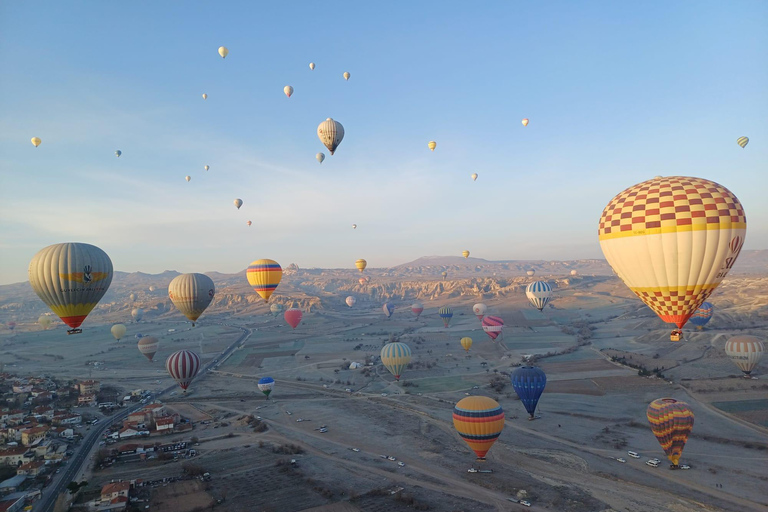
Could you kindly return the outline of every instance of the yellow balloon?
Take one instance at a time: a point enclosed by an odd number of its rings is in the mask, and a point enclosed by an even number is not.
[[[436,142],[434,141],[430,141],[428,144],[429,149],[432,151],[434,151],[436,147]]]
[[[229,51],[226,47],[222,46],[218,48],[218,52],[219,54],[222,58],[226,58],[229,52]]]
[[[31,137],[31,143],[36,147],[38,147],[41,143],[41,139],[37,137],[33,137],[32,139]]]
[[[362,273],[365,269],[367,265],[367,261],[364,259],[357,259],[355,263],[356,268]]]
[[[205,92],[204,94],[203,92],[202,97],[205,101],[206,100],[208,96]]]
[[[351,76],[349,72],[344,72],[343,76],[345,80],[349,80],[350,76]]]
[[[111,329],[111,333],[116,340],[118,341],[126,334],[127,330],[126,326],[123,324],[114,324]]]
[[[461,338],[460,343],[461,345],[465,350],[467,353],[471,347],[473,343],[473,342],[472,338],[468,337],[463,337],[465,338]]]
[[[464,250],[462,253],[462,255],[466,258],[468,258],[470,254],[471,253],[467,250]]]

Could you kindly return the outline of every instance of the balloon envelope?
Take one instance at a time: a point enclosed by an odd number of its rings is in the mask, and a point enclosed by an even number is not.
[[[478,303],[473,306],[473,312],[476,316],[478,319],[482,320],[483,316],[485,316],[485,315],[487,311],[487,306],[482,303]]]
[[[312,70],[316,69],[315,68],[315,62],[314,64],[313,62],[309,64],[309,68]]]
[[[470,251],[466,250],[465,249],[462,253],[462,254],[465,258],[465,259],[469,257],[470,253]]]
[[[357,259],[355,263],[356,268],[361,272],[363,272],[367,266],[367,261],[364,259]]]
[[[530,277],[531,277],[535,275],[535,269],[531,269],[526,272],[526,274]]]
[[[494,341],[502,334],[504,322],[500,317],[492,316],[486,316],[482,318],[482,327],[484,332]]]
[[[526,295],[532,305],[541,312],[549,302],[553,294],[551,287],[546,281],[535,281],[527,286],[526,291]]]
[[[345,301],[346,303],[349,307],[353,307],[356,302],[356,301],[355,297],[352,296],[348,296]]]
[[[233,203],[236,207],[238,210],[242,206],[243,202],[241,199],[237,198],[235,199],[234,199]]]
[[[127,329],[125,325],[123,324],[116,324],[111,327],[111,333],[116,340],[119,341],[126,333]]]
[[[349,72],[344,72],[343,76],[345,80],[349,80],[350,76],[351,76]]]
[[[210,165],[205,165],[204,167],[205,171],[208,171],[210,167],[208,166]]]
[[[141,319],[143,318],[144,310],[141,308],[134,308],[131,313],[132,318],[137,322],[142,320]]]
[[[418,318],[423,311],[424,309],[423,305],[421,303],[415,302],[411,307],[412,313]]]
[[[647,418],[654,434],[672,464],[677,466],[684,447],[694,424],[694,415],[687,403],[670,398],[660,398],[650,403],[647,409]]]
[[[52,325],[53,321],[53,320],[50,316],[46,315],[41,315],[38,319],[38,323],[45,329],[47,329]]]
[[[468,337],[464,337],[460,339],[460,343],[461,345],[465,350],[467,352],[469,351],[473,343],[473,342],[472,338]]]
[[[201,364],[200,357],[194,352],[187,350],[181,350],[170,355],[166,361],[166,369],[171,377],[175,380],[185,392],[188,387],[199,371]]]
[[[529,123],[529,119],[525,118],[522,121],[523,126],[527,126]]]
[[[226,47],[222,46],[218,48],[218,52],[221,57],[225,59],[229,52],[229,51]]]
[[[282,304],[273,303],[270,307],[270,311],[274,317],[276,317],[283,312],[284,309]]]
[[[294,90],[292,86],[288,85],[287,84],[284,88],[284,92],[286,95],[286,96],[290,98],[293,93]]]
[[[116,157],[120,157],[122,153],[120,150],[116,150],[115,153]]]
[[[191,180],[191,176],[187,176],[189,175],[185,176],[185,179],[188,183]]]
[[[297,308],[290,308],[285,312],[284,317],[285,321],[294,329],[299,325],[302,319],[303,315],[302,311]]]
[[[744,137],[740,137],[737,139],[737,143],[740,147],[745,148],[749,141],[748,137],[746,137],[742,136]]]
[[[382,309],[387,317],[388,318],[390,318],[394,312],[395,308],[394,304],[390,302],[388,302],[384,304]]]
[[[282,268],[276,261],[269,259],[260,259],[254,261],[249,265],[246,275],[249,283],[260,296],[267,302],[274,291],[275,291],[282,278]]]
[[[322,143],[326,146],[332,155],[333,155],[338,146],[344,138],[344,129],[341,123],[330,118],[328,118],[318,125],[317,134]]]
[[[37,137],[32,137],[31,139],[31,143],[36,147],[38,147],[41,143],[41,139]]]
[[[206,100],[208,96],[205,92],[204,94],[203,92],[202,97],[205,101]]]
[[[450,307],[444,306],[439,309],[438,312],[439,316],[443,319],[444,325],[447,328],[453,315],[453,311]]]
[[[274,379],[271,377],[264,377],[258,380],[257,387],[265,396],[269,397],[270,394],[274,387],[275,383]]]
[[[534,413],[540,397],[543,392],[546,385],[546,375],[539,367],[523,366],[516,369],[510,377],[514,389],[523,404],[531,419],[534,418]]]
[[[477,180],[478,176],[478,174],[477,173],[473,173],[471,176],[472,180],[475,181]]]
[[[608,262],[629,288],[665,322],[676,324],[681,329],[689,318],[717,287],[733,266],[741,250],[746,232],[746,217],[741,203],[728,189],[712,181],[693,177],[671,176],[655,178],[630,187],[613,198],[605,208],[600,219],[598,232],[601,248]]]
[[[159,341],[156,337],[149,336],[140,337],[140,338],[137,344],[138,349],[140,353],[146,357],[151,362],[159,347]]]
[[[483,460],[491,447],[496,441],[503,429],[505,415],[500,405],[494,400],[488,397],[480,396],[470,396],[459,401],[455,406],[453,413],[453,421],[455,429],[468,445],[475,453],[479,459]]]
[[[382,363],[395,377],[398,381],[404,370],[411,360],[411,349],[407,344],[400,342],[391,342],[393,343],[388,343],[381,349],[381,359]]]
[[[434,141],[430,141],[428,144],[428,148],[432,151],[434,151],[436,147],[436,142]]]
[[[178,309],[192,322],[193,327],[196,321],[210,304],[215,294],[215,287],[213,281],[207,275],[196,273],[188,273],[180,275],[173,279],[169,285],[169,298]]]
[[[321,163],[324,161],[325,157],[324,153],[320,152],[319,151],[316,155],[316,158],[319,163]]]
[[[725,352],[738,367],[742,370],[745,375],[749,376],[762,357],[764,350],[764,344],[760,339],[754,336],[744,335],[740,335],[730,338],[726,343],[725,348]]]
[[[708,302],[704,302],[703,304],[696,309],[689,319],[690,322],[698,327],[702,327],[707,324],[713,315],[714,308],[712,304]]]
[[[29,277],[30,285],[43,302],[73,330],[78,328],[107,291],[111,283],[113,275],[112,262],[106,253],[96,246],[82,243],[60,243],[43,248],[32,259],[29,266]]]

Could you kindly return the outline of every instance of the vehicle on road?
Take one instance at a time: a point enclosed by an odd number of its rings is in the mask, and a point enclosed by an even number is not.
[[[526,500],[520,500],[520,504],[525,506],[527,507],[531,507],[531,503]]]
[[[689,465],[684,465],[686,464],[678,466],[680,467],[678,468],[682,470],[687,470],[691,469],[691,466]]]
[[[305,421],[301,418],[299,418],[295,421],[298,422],[302,422]]]
[[[388,456],[388,458],[387,456],[388,460],[392,461],[396,461],[396,458],[392,456]]]
[[[660,463],[652,460],[648,460],[647,462],[646,460],[646,465],[648,465],[652,467],[658,467]]]
[[[477,473],[478,471],[478,470],[474,468],[470,468],[466,471],[469,473]]]
[[[322,428],[318,431],[321,433],[326,433],[328,430],[326,428]]]
[[[617,461],[621,463],[626,463],[626,459],[619,457],[621,458],[616,458]]]
[[[631,451],[627,451],[628,455],[633,458],[640,458],[640,456],[637,452]]]
[[[288,411],[286,411],[286,414],[290,416],[291,414],[292,416],[292,413]]]
[[[360,452],[360,449],[356,448],[352,448],[352,451],[356,452]]]
[[[403,467],[405,466],[404,462],[400,461],[399,463],[398,461],[398,465],[399,467]]]

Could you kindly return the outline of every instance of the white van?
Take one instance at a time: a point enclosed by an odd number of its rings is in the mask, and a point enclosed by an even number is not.
[[[631,451],[627,451],[628,455],[633,458],[640,458],[640,456],[637,452]]]
[[[654,460],[649,460],[645,463],[648,465],[655,468],[659,466],[659,462],[658,462]]]

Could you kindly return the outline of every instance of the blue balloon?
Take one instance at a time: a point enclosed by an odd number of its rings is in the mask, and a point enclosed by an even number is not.
[[[543,392],[546,385],[546,375],[539,367],[523,366],[516,369],[512,374],[510,378],[513,387],[523,404],[531,419],[534,419],[534,413],[540,397]]]
[[[390,302],[388,302],[383,305],[383,310],[388,319],[389,318],[390,318],[394,312],[395,308],[394,304]]]
[[[712,304],[708,302],[704,302],[692,315],[689,319],[689,323],[690,322],[698,327],[702,327],[707,324],[713,315],[714,308]]]

